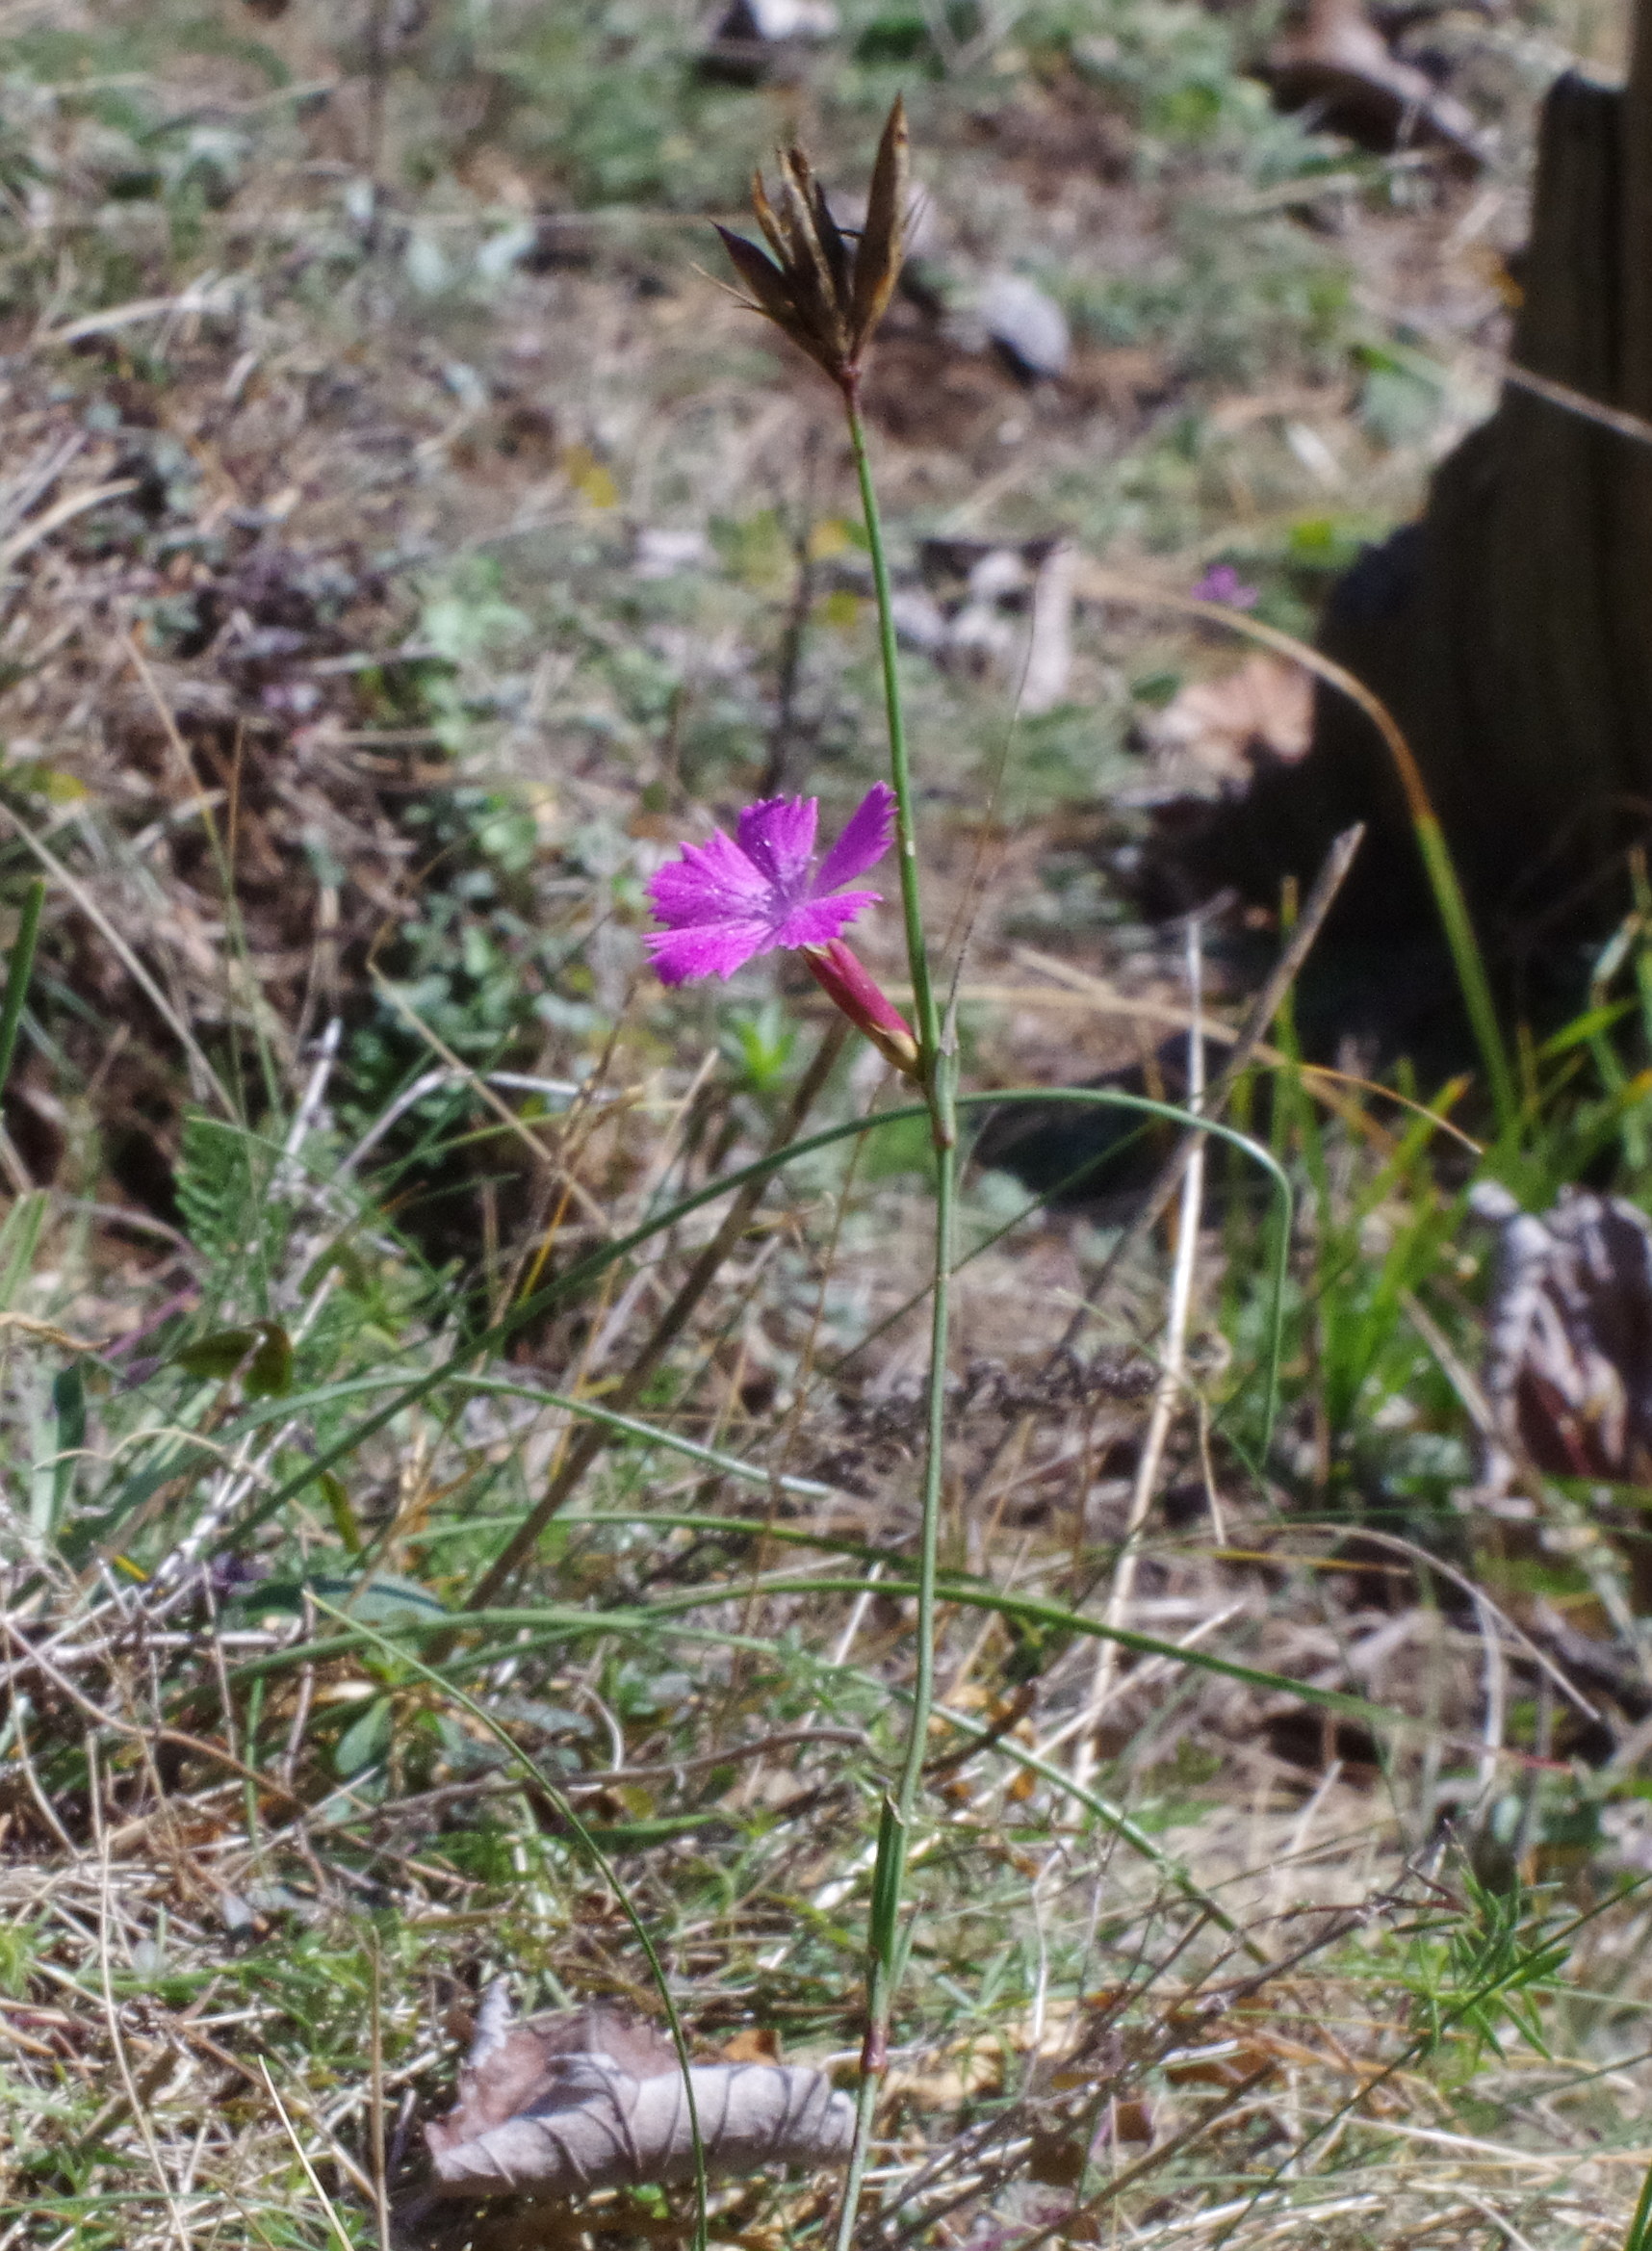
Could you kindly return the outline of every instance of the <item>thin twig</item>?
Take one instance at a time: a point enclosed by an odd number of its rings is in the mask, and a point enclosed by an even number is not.
[[[179,1042],[200,1085],[209,1088],[227,1117],[236,1117],[236,1106],[192,1030],[85,885],[74,876],[48,844],[26,824],[11,805],[0,808],[24,844],[99,932]]]
[[[1203,1138],[1196,1135],[1182,1176],[1179,1222],[1161,1369],[1134,1477],[1123,1543],[1116,1564],[1104,1618],[1110,1628],[1123,1624],[1133,1595],[1142,1533],[1155,1490],[1163,1453],[1182,1386],[1203,1192]],[[1191,1021],[1188,1035],[1188,1110],[1200,1112],[1205,1089],[1205,1052],[1201,1027],[1202,989],[1201,932],[1197,915],[1187,921],[1186,969]],[[1074,1772],[1081,1783],[1087,1783],[1096,1766],[1094,1729],[1112,1695],[1118,1667],[1118,1643],[1110,1638],[1099,1642],[1085,1724],[1074,1752]]]
[[[383,1976],[381,1953],[376,1931],[369,1936],[371,1978],[371,2019],[369,2150],[379,2251],[392,2251],[390,2209],[387,2188],[384,2093],[383,2018]]]
[[[263,2080],[292,2146],[315,2195],[344,2251],[354,2251],[349,2234],[345,2227],[297,2135],[288,2111],[277,2089],[267,2059],[261,2056],[258,2060]]]
[[[1221,1118],[1315,942],[1365,834],[1361,823],[1336,837],[1286,945],[1249,1011],[1226,1064],[1212,1083],[1200,1114],[1205,1120]],[[1156,1175],[1133,1219],[1100,1267],[1088,1295],[1062,1343],[1071,1351],[1097,1301],[1125,1263],[1139,1252],[1175,1195],[1188,1166],[1205,1137],[1200,1126],[1189,1126]]]

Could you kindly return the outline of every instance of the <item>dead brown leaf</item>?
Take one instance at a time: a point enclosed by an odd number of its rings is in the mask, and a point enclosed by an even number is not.
[[[1150,740],[1162,754],[1189,758],[1224,781],[1244,781],[1257,763],[1267,760],[1293,762],[1305,755],[1311,737],[1313,696],[1311,678],[1300,668],[1267,653],[1256,653],[1228,674],[1186,686],[1149,726]]]
[[[652,2028],[602,2005],[511,2023],[503,1987],[485,1997],[452,2111],[426,2128],[437,2195],[470,2197],[530,2191],[553,2196],[692,2180],[696,2123],[710,2174],[752,2172],[766,2163],[821,2164],[845,2155],[853,2133],[854,2108],[819,2071],[740,2059],[691,2067],[687,2087],[673,2046]]]

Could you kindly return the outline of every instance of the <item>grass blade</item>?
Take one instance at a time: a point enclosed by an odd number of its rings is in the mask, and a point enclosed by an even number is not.
[[[19,928],[9,956],[6,984],[0,1003],[0,1094],[8,1082],[26,996],[31,979],[46,887],[43,878],[35,878],[25,895]]]
[[[353,1619],[317,1595],[312,1597],[317,1608],[338,1620],[351,1624],[374,1646],[390,1655],[460,1707],[491,1735],[516,1766],[546,1795],[607,1884],[641,1949],[664,2008],[683,2078],[684,2096],[693,2140],[696,2202],[695,2251],[706,2251],[708,2236],[707,2175],[685,2033],[656,1948],[616,1868],[565,1796],[520,1746],[489,1711],[453,1682],[374,1627]]]
[[[839,1142],[918,1119],[934,1119],[929,1103],[913,1103],[839,1123],[715,1179],[593,1253],[465,1344],[438,1368],[398,1384],[394,1397],[332,1445],[324,1447],[239,1519],[244,1532],[263,1523],[401,1414],[506,1343],[520,1329],[584,1292],[610,1265],[700,1208]],[[999,1090],[955,1097],[957,1110],[1051,1101],[1118,1108],[1189,1126],[1241,1149],[1269,1175],[1283,1220],[1273,1276],[1267,1428],[1271,1432],[1278,1394],[1284,1275],[1291,1196],[1290,1183],[1275,1158],[1250,1136],[1215,1121],[1196,1120],[1183,1108],[1108,1088],[1035,1088]],[[249,1410],[219,1433],[219,1443],[231,1444],[257,1423],[301,1413],[321,1401],[345,1395],[341,1384],[310,1394],[296,1392],[264,1408]],[[382,1378],[350,1379],[348,1388],[371,1390],[383,1387]]]

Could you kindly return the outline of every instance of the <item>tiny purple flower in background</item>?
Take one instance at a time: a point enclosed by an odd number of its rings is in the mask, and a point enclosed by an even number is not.
[[[843,892],[840,887],[871,867],[887,850],[893,831],[895,799],[890,787],[875,783],[818,866],[814,854],[818,801],[801,798],[762,800],[741,812],[734,841],[718,830],[703,846],[684,845],[680,859],[659,869],[648,888],[655,912],[667,928],[645,939],[661,981],[670,986],[710,974],[724,978],[756,955],[779,948],[798,950],[820,986],[841,1011],[899,1071],[917,1077],[919,1050],[910,1028],[838,933],[882,895],[872,892]]]
[[[718,830],[703,846],[684,845],[681,858],[658,870],[649,887],[652,905],[664,928],[645,941],[662,983],[670,985],[711,974],[726,979],[749,959],[776,948],[823,947],[882,894],[871,891],[844,892],[839,887],[869,869],[888,848],[893,830],[894,792],[879,782],[867,792],[837,841],[816,866],[814,846],[819,803],[813,798],[770,799],[749,806],[739,815],[735,841]]]
[[[1195,598],[1243,610],[1252,608],[1259,599],[1259,589],[1242,582],[1235,568],[1231,564],[1220,563],[1211,567],[1192,590]]]

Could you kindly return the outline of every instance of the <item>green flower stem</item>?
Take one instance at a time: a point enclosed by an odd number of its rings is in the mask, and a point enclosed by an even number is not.
[[[909,1840],[918,1808],[934,1695],[937,1563],[944,1459],[945,1384],[957,1171],[954,1042],[943,1037],[931,974],[921,909],[912,777],[899,678],[891,592],[880,514],[858,401],[858,381],[850,379],[842,387],[865,519],[877,606],[891,783],[895,796],[900,886],[921,1074],[936,1151],[934,1275],[916,1599],[915,1672],[904,1755],[895,1792],[885,1799],[872,1878],[867,1945],[867,2014],[854,2139],[837,2223],[836,2251],[848,2251],[853,2241],[900,1971],[903,1899]]]
[[[1652,2246],[1652,2171],[1649,2171],[1644,2181],[1625,2243],[1624,2251],[1648,2251],[1648,2246]]]
[[[1431,804],[1411,802],[1410,815],[1416,841],[1433,894],[1472,1030],[1487,1074],[1498,1128],[1508,1134],[1519,1124],[1520,1104],[1482,953],[1444,834]]]
[[[950,1140],[937,1151],[935,1266],[922,1511],[916,1591],[916,1661],[902,1767],[894,1792],[884,1800],[870,1891],[867,1950],[867,2009],[855,2133],[836,2231],[835,2251],[848,2251],[854,2237],[880,2082],[887,2063],[891,2020],[902,1958],[902,1912],[908,1848],[918,1810],[934,1698],[939,1530],[944,1453],[945,1375],[957,1156],[956,1147]]]
[[[925,1089],[930,1096],[932,1111],[937,1109],[934,1081],[941,1049],[941,1027],[931,977],[921,910],[916,853],[915,807],[899,678],[891,593],[881,520],[856,389],[844,388],[846,416],[858,479],[872,568],[878,617],[891,782],[896,800],[897,850],[905,932]]]

